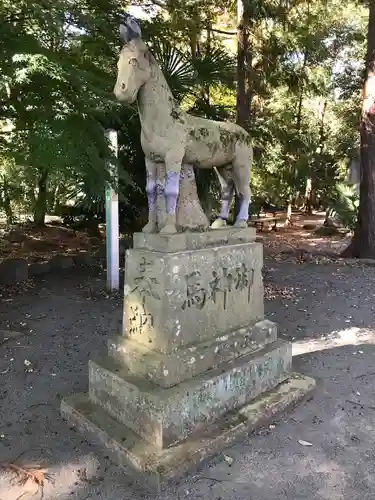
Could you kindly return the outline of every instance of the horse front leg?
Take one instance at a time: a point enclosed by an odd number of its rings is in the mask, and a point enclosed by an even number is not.
[[[151,233],[156,232],[157,228],[157,206],[156,202],[157,196],[157,163],[147,158],[145,160],[146,167],[147,173],[146,189],[148,204],[148,222],[145,227],[141,230],[146,233]]]
[[[220,229],[226,227],[229,216],[230,209],[235,189],[235,186],[231,170],[233,166],[226,166],[224,167],[216,167],[215,170],[219,180],[221,187],[221,209],[219,217],[210,225],[211,229]]]
[[[165,193],[164,191],[166,210],[166,222],[164,226],[160,231],[161,234],[172,234],[177,232],[176,221],[177,202],[179,194],[179,187],[181,171],[181,163],[182,159],[180,160],[171,159],[167,157],[165,161],[166,172],[165,183]]]

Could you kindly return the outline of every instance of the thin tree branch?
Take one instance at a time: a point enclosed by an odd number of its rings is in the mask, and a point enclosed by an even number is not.
[[[163,9],[167,9],[167,5],[163,2],[160,0],[148,0],[150,1],[146,4],[142,2],[139,2],[130,4],[130,6],[137,6],[146,7],[157,6]]]
[[[211,28],[211,31],[222,34],[224,34],[232,36],[237,36],[237,32],[231,32],[217,29],[213,28]]]
[[[151,3],[165,9],[166,8],[168,7],[162,2],[158,0],[151,0]]]

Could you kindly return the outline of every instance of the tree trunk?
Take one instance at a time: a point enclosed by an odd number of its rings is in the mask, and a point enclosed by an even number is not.
[[[304,46],[303,61],[301,72],[301,79],[298,98],[297,109],[295,117],[295,128],[297,141],[291,152],[295,158],[301,154],[301,134],[302,116],[304,96],[307,64],[308,64],[309,52],[307,46]],[[296,200],[296,188],[298,172],[297,162],[294,158],[291,163],[290,168],[290,195],[288,204],[287,217],[285,224],[285,226],[292,225],[292,209],[293,199]],[[308,0],[307,5],[307,17],[306,21],[308,25],[310,21],[310,1]]]
[[[250,87],[249,89],[250,77],[249,73],[250,71],[252,62],[251,57],[249,30],[250,19],[249,18],[249,14],[244,6],[243,0],[237,0],[238,4],[237,13],[238,18],[237,39],[237,78],[236,113],[237,114],[236,123],[248,130],[250,127],[251,106],[250,97]]]
[[[292,225],[292,198],[290,198],[288,203],[287,210],[287,216],[284,226],[285,224],[285,227]]]
[[[45,224],[45,219],[47,207],[47,180],[48,176],[47,172],[41,173],[41,175],[37,183],[37,194],[34,207],[34,212],[33,216],[35,224],[42,226]]]
[[[368,31],[367,53],[366,62],[366,81],[364,87],[362,112],[360,124],[361,155],[360,162],[360,199],[357,224],[352,241],[348,248],[342,253],[342,257],[368,258],[375,258],[375,0],[371,0],[370,5]]]
[[[303,103],[304,93],[305,75],[308,59],[308,50],[306,46],[305,48],[303,58],[302,75],[302,79],[300,88],[300,92],[299,96],[298,103],[296,118],[296,128],[299,134],[301,127],[302,115]]]
[[[312,215],[312,180],[310,176],[306,181],[305,200],[305,210],[308,215]]]
[[[327,208],[325,214],[325,219],[323,224],[324,226],[328,226],[329,224],[331,212],[330,208]]]
[[[313,195],[313,172],[314,166],[322,164],[322,155],[326,137],[324,128],[325,122],[325,116],[328,103],[326,99],[322,104],[321,108],[321,112],[319,134],[319,142],[318,146],[316,150],[316,156],[313,164],[309,163],[309,172],[306,181],[305,199],[305,203],[304,208],[307,214],[312,215]]]
[[[251,102],[252,98],[251,89],[251,79],[252,57],[250,38],[250,22],[249,7],[245,4],[244,0],[237,0],[237,77],[236,100],[236,123],[241,126],[246,130],[250,130],[251,124]],[[233,211],[235,220],[239,212],[241,201],[236,192],[234,200],[234,206]]]
[[[3,185],[3,205],[6,216],[7,224],[9,226],[13,224],[14,218],[13,212],[11,204],[11,198],[9,192],[9,188],[8,183],[4,178]]]
[[[52,212],[56,214],[58,214],[61,203],[60,202],[61,188],[61,184],[62,183],[58,182],[55,188],[53,195],[53,204],[51,208]]]

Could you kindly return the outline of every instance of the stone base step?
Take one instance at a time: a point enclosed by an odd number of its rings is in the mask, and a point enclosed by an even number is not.
[[[153,350],[145,350],[144,346],[133,340],[122,336],[111,338],[108,342],[108,355],[119,363],[124,365],[135,375],[141,376],[162,387],[169,387],[193,378],[206,371],[245,354],[256,351],[277,340],[277,326],[274,322],[264,319],[256,323],[231,331],[226,334],[188,346],[184,346],[170,353],[163,353]]]
[[[61,404],[62,417],[94,443],[103,445],[113,461],[123,467],[125,473],[129,474],[152,492],[159,492],[169,481],[179,478],[187,472],[196,470],[200,465],[233,444],[238,439],[245,438],[249,432],[264,424],[281,412],[297,403],[314,389],[315,381],[308,377],[293,373],[288,379],[272,390],[260,396],[249,404],[234,412],[225,415],[193,437],[175,446],[162,450],[146,442],[112,417],[100,406],[91,402],[87,394],[78,394],[63,400]]]
[[[162,388],[134,375],[122,365],[115,366],[111,358],[105,358],[97,362],[89,361],[89,394],[92,401],[100,405],[113,417],[134,431],[143,439],[160,448],[166,448],[183,440],[219,418],[223,414],[241,407],[264,392],[270,390],[288,377],[292,366],[292,357],[291,344],[282,340],[278,340],[253,353],[244,355],[171,388]]]

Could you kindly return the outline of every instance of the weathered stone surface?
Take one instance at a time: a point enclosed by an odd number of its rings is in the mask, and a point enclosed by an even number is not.
[[[227,245],[253,242],[256,238],[256,233],[255,229],[250,227],[246,228],[230,227],[223,229],[209,230],[200,233],[196,232],[187,232],[175,234],[145,233],[134,233],[133,238],[133,248],[138,249],[155,251],[169,253],[178,252],[186,250],[196,250],[204,248]]]
[[[262,348],[267,344],[273,342],[277,339],[277,324],[267,320],[263,320],[253,325],[229,332],[225,335],[221,336],[187,347],[176,350],[173,355],[161,353],[151,350],[145,350],[145,346],[134,341],[120,336],[108,340],[108,353],[116,362],[124,365],[134,374],[145,378],[154,383],[164,387],[169,387],[196,376],[223,363],[234,359],[239,356]]]
[[[26,260],[22,259],[7,259],[0,263],[0,284],[9,284],[28,280],[29,276],[28,268],[28,264]]]
[[[188,165],[194,178],[193,167],[208,169],[216,168],[222,192],[221,216],[216,221],[215,227],[222,227],[223,222],[229,215],[229,207],[228,198],[233,198],[235,187],[241,195],[241,205],[235,224],[246,225],[248,219],[249,205],[251,196],[250,183],[250,175],[253,158],[252,142],[248,132],[237,124],[210,120],[188,114],[176,102],[161,69],[143,41],[139,30],[136,38],[127,35],[123,38],[124,44],[120,53],[118,65],[119,70],[114,92],[118,100],[133,103],[136,95],[142,129],[142,147],[146,157],[149,217],[149,221],[146,227],[146,232],[154,232],[158,230],[168,233],[175,232],[180,224],[184,226],[197,225],[199,217],[189,213],[179,221],[176,218],[176,199],[179,193],[180,171],[184,176]],[[169,208],[165,223],[160,215],[158,200],[154,202],[160,191],[165,191],[167,202]],[[142,61],[143,67],[132,66],[127,63],[134,57]],[[185,198],[188,203],[195,196],[197,207],[199,203],[194,184],[195,193],[189,193]],[[125,16],[120,27],[120,33],[124,34],[127,30]]]
[[[159,388],[143,379],[135,377],[126,369],[120,366],[115,367],[109,358],[95,362],[89,361],[89,390],[91,399],[101,405],[114,417],[152,444],[158,447],[163,448],[184,440],[192,433],[218,419],[221,415],[244,405],[262,393],[271,389],[287,378],[291,368],[292,357],[291,344],[278,340],[261,350],[238,358],[232,362],[224,363],[219,367],[169,389]]]
[[[262,245],[258,243],[252,243],[229,245],[184,252],[164,253],[131,249],[127,251],[125,270],[123,335],[149,348],[163,352],[170,352],[182,347],[218,336],[224,335],[229,331],[252,324],[264,318],[262,270]]]
[[[51,270],[62,270],[69,269],[73,267],[74,267],[74,262],[72,257],[65,255],[55,255],[49,260]]]
[[[98,405],[91,402],[86,394],[78,394],[62,401],[61,410],[63,417],[91,440],[103,446],[115,462],[124,467],[124,472],[137,479],[152,492],[157,493],[172,480],[179,478],[187,472],[195,471],[200,465],[240,439],[246,438],[249,432],[268,422],[288,408],[292,407],[311,393],[315,386],[315,381],[308,377],[293,373],[288,379],[270,391],[235,412],[226,415],[181,444],[162,450],[155,447],[146,442],[112,417]]]
[[[290,374],[292,359],[290,344],[277,339],[277,326],[264,319],[262,269],[263,263],[262,246],[254,240],[254,230],[241,231],[229,229],[196,234],[156,235],[136,235],[134,248],[127,251],[125,269],[123,336],[108,340],[109,357],[89,363],[89,394],[72,398],[62,403],[62,414],[69,422],[107,447],[114,460],[155,490],[219,452],[248,431],[300,399],[315,386],[313,380]]]
[[[45,262],[37,262],[29,264],[29,275],[32,276],[36,276],[41,275],[47,273],[51,271],[50,263],[47,261],[43,261]]]

